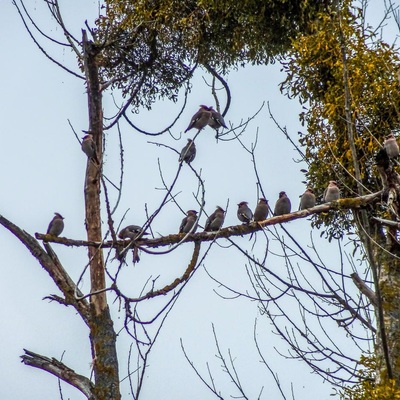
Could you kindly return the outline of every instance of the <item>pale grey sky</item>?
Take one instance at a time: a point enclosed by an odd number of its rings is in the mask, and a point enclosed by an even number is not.
[[[85,239],[84,222],[83,187],[86,159],[68,124],[68,118],[77,132],[88,128],[86,99],[83,81],[69,75],[44,57],[29,37],[11,1],[0,2],[0,42],[3,58],[0,68],[2,139],[0,162],[0,213],[30,233],[45,232],[55,210],[65,217],[65,237]],[[217,385],[225,398],[237,394],[216,358],[211,326],[213,322],[225,355],[229,347],[235,359],[242,383],[250,398],[255,399],[263,386],[265,399],[280,398],[275,384],[267,369],[261,366],[253,341],[254,320],[258,320],[258,338],[271,367],[278,376],[287,398],[291,398],[291,382],[296,400],[329,399],[333,389],[301,362],[283,359],[274,349],[287,353],[286,345],[273,332],[268,320],[258,314],[257,303],[242,299],[223,300],[216,293],[227,294],[200,268],[185,289],[169,317],[150,358],[143,399],[211,399],[215,398],[198,379],[185,361],[180,346],[181,337],[193,362],[207,376],[206,362],[210,363]],[[0,240],[2,279],[0,283],[3,328],[0,333],[2,351],[0,399],[58,399],[58,386],[56,378],[44,372],[22,365],[19,358],[25,348],[50,357],[60,358],[78,373],[89,376],[91,360],[87,329],[73,310],[42,300],[46,295],[58,292],[51,280],[27,251],[9,232],[0,227]],[[153,138],[139,134],[125,124],[121,124],[125,153],[125,179],[123,196],[114,220],[118,222],[129,208],[125,225],[145,223],[145,203],[151,212],[157,208],[163,194],[157,164],[159,158],[166,181],[171,182],[177,167],[177,156],[167,149],[149,144],[149,140],[166,144],[180,150],[193,133],[185,134],[178,142],[167,134]],[[237,224],[236,204],[245,199],[253,209],[258,199],[251,159],[237,141],[216,143],[212,129],[206,129],[196,140],[198,153],[192,166],[201,170],[206,186],[206,212],[211,213],[217,205],[229,205],[225,226]],[[256,151],[260,176],[269,201],[274,204],[280,191],[284,189],[292,200],[293,209],[297,208],[299,195],[304,191],[302,165],[294,162],[297,156],[291,145],[276,128],[264,109],[241,137],[247,146],[253,143],[258,129],[259,141]],[[228,80],[234,98],[226,120],[235,124],[252,115],[264,101],[268,101],[277,120],[286,127],[294,139],[298,130],[303,130],[298,121],[299,105],[296,100],[290,101],[279,92],[278,85],[284,78],[278,64],[265,67],[249,67],[230,74]],[[131,264],[124,268],[119,284],[134,297],[149,275],[160,276],[160,285],[184,273],[193,245],[185,245],[167,256],[150,256],[143,253],[141,262],[133,268]],[[246,260],[234,250],[225,248],[228,242],[219,239],[220,247],[215,245],[205,263],[208,272],[226,284],[244,292],[249,285],[245,269]],[[67,27],[78,37],[86,19],[91,26],[96,15],[96,0],[61,1]],[[185,111],[173,130],[176,137],[184,130],[199,104],[215,103],[199,73]],[[164,102],[156,105],[153,111],[140,113],[133,119],[140,127],[150,130],[162,129],[180,106]],[[86,262],[85,249],[68,249],[53,245],[73,280],[78,278]],[[154,231],[163,235],[176,232],[182,217],[177,207],[170,203],[152,224]],[[192,195],[198,185],[185,165],[175,192],[183,209],[197,208]],[[117,134],[115,130],[107,133],[105,173],[110,179],[117,180],[119,167]],[[29,5],[33,18],[47,33],[61,37],[42,2],[30,0]],[[310,222],[302,220],[289,223],[286,228],[304,244],[309,242]],[[51,49],[57,60],[77,70],[75,56],[40,41],[45,49]],[[130,340],[122,332],[118,342],[122,379],[126,373],[126,361]],[[331,268],[339,268],[336,247],[323,242],[322,247]],[[81,399],[84,395],[62,383],[64,398]],[[284,260],[272,257],[268,267],[277,273],[284,271]],[[107,94],[104,101],[105,115],[112,115],[114,111],[111,96]],[[383,10],[383,1],[371,1],[375,19]],[[115,303],[114,315],[117,331],[123,325],[123,314],[118,314]],[[122,387],[124,400],[129,398],[129,386],[126,380]],[[251,245],[246,237],[235,241],[248,249]],[[279,252],[279,245],[271,239],[270,248]],[[87,292],[89,279],[85,275],[82,290]],[[337,341],[343,339],[344,332],[336,328]],[[149,303],[149,314],[161,302]]]

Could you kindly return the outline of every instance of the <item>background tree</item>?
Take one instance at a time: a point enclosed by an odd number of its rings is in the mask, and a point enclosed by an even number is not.
[[[307,129],[307,134],[301,135],[300,143],[305,146],[305,157],[310,165],[306,177],[314,188],[324,188],[327,175],[339,182],[343,194],[347,197],[383,190],[381,199],[375,206],[361,210],[353,209],[351,213],[338,213],[333,217],[317,217],[313,222],[315,226],[327,225],[327,235],[332,238],[357,231],[356,246],[363,246],[364,256],[368,261],[377,301],[375,309],[378,328],[375,346],[375,359],[378,375],[378,381],[383,382],[393,379],[397,388],[399,381],[398,359],[399,333],[397,328],[398,314],[398,298],[397,247],[397,229],[389,228],[378,218],[397,219],[398,175],[395,171],[396,161],[382,160],[382,146],[388,134],[398,131],[399,109],[399,82],[397,73],[399,66],[398,50],[379,39],[376,32],[364,22],[365,8],[349,9],[350,2],[344,2],[345,6],[332,17],[322,17],[312,34],[300,37],[296,42],[285,66],[288,76],[282,87],[288,94],[298,96],[305,109],[300,116]]]
[[[100,157],[101,159],[101,151],[103,144],[102,135],[101,137],[102,128],[99,116],[102,109],[101,103],[98,102],[101,100],[101,91],[107,87],[108,82],[102,82],[105,84],[99,88],[96,82],[96,67],[107,68],[105,60],[101,58],[99,50],[103,46],[96,41],[93,44],[86,40],[85,36],[83,36],[83,42],[86,52],[82,58],[83,66],[86,73],[86,78],[91,85],[89,85],[90,99],[90,121],[89,128],[95,135]],[[86,182],[86,220],[90,226],[93,220],[97,221],[97,225],[95,224],[89,229],[88,240],[98,242],[102,241],[102,235],[99,236],[100,230],[100,209],[98,200],[100,188],[100,181],[98,177],[97,171],[93,164],[89,161]],[[86,291],[92,293],[96,292],[95,296],[90,296],[91,306],[90,317],[91,321],[96,320],[99,315],[106,318],[110,322],[105,294],[101,290],[106,287],[104,275],[103,277],[96,273],[98,266],[102,264],[101,252],[97,251],[94,251],[93,246],[88,246],[91,251],[89,258],[91,266],[92,277],[91,288]],[[96,375],[96,382],[101,380],[101,376],[106,376],[104,381],[103,390],[110,390],[106,383],[108,378],[107,375],[111,375],[114,380],[119,379],[116,375],[116,361],[114,355],[110,354],[113,352],[113,346],[110,346],[111,353],[105,354],[104,352],[101,357],[97,357],[96,352],[96,337],[92,336],[95,375]],[[110,290],[118,295],[120,299],[125,299],[126,310],[129,311],[128,303],[133,299],[124,297],[124,293],[120,289],[120,285],[124,283],[121,277],[126,272],[122,268],[112,272],[110,272],[111,264],[107,261],[107,267],[106,272],[109,272],[110,285],[113,281],[115,285],[107,286]],[[174,237],[169,237],[159,240],[157,239],[153,242],[147,242],[146,246],[150,249],[154,246],[158,246],[175,243],[182,238]],[[136,307],[133,314],[128,312],[125,327],[129,329],[129,324],[132,332],[132,327],[143,326],[137,318],[136,318],[138,310]],[[221,232],[221,236],[232,236],[236,234],[242,234],[258,228],[256,226],[248,228],[239,227]],[[70,287],[60,287],[65,296],[73,294],[73,296],[69,298],[70,302],[78,307],[78,304],[85,303],[76,299],[76,291],[73,289],[71,293],[72,282]],[[158,286],[151,286],[152,291],[148,292],[149,296],[144,296],[144,298],[154,297],[154,294],[162,294],[172,288],[167,283],[173,282],[167,277],[164,278],[168,285],[161,284],[159,287],[162,289],[162,293],[152,289]],[[107,214],[104,214],[104,220],[108,219],[108,225],[110,229],[111,233],[116,230],[112,221],[112,208],[110,207]],[[55,2],[52,6],[56,7],[52,9],[56,17],[62,25],[61,16],[58,12],[57,5]],[[194,268],[193,259],[195,262],[197,255],[197,251],[195,248],[192,258],[192,262],[188,264],[190,268]],[[20,239],[27,238],[24,233],[14,228],[14,233],[20,235]],[[116,116],[125,115],[126,108],[122,106]],[[208,240],[211,238],[203,234],[196,237],[204,241]],[[159,210],[167,209],[163,202],[154,209]],[[287,292],[287,287],[285,290],[285,286],[290,280],[284,279],[282,293]],[[105,324],[106,331],[113,335],[112,329],[110,325]],[[48,252],[52,255],[53,259],[51,262],[56,263],[57,259],[48,248]],[[261,265],[253,264],[265,270],[265,258]],[[112,368],[107,370],[101,370],[105,366],[110,364]],[[135,104],[133,98],[129,98],[129,102],[124,104]],[[101,342],[102,337],[101,332],[95,332]],[[258,244],[265,248],[264,241],[258,240]],[[36,248],[35,254],[43,254],[39,248]],[[140,340],[136,340],[138,346],[138,350],[140,354]],[[283,255],[287,254],[287,249],[284,245],[283,250]],[[262,188],[261,182],[258,182],[258,186],[261,192]],[[59,297],[53,297],[53,299],[63,302]],[[154,94],[150,92],[148,98],[151,99]],[[73,43],[73,37],[69,35],[69,40]],[[65,276],[60,282],[68,281]],[[117,80],[109,82],[112,84],[117,84]],[[280,219],[271,221],[272,223],[281,221]],[[154,88],[154,85],[148,84],[149,88]],[[106,183],[103,190],[106,195]],[[240,252],[240,248],[244,248],[241,241],[239,251]],[[270,262],[270,256],[268,253],[268,265]],[[156,284],[160,282],[160,279],[154,281]],[[135,339],[139,339],[136,335],[136,331],[133,329],[135,333]],[[38,360],[34,354],[33,356],[33,360]],[[144,358],[144,365],[147,361],[146,356]],[[344,309],[348,310],[347,304],[346,303]],[[270,313],[273,321],[275,316]],[[139,391],[137,394],[140,392],[141,386],[138,384]],[[3,221],[5,225],[11,226],[11,225]],[[259,272],[258,270],[254,276],[258,276]],[[358,312],[353,316],[358,318]],[[139,179],[136,175],[135,183]],[[188,277],[183,274],[183,278],[185,279]],[[196,185],[197,185],[199,181],[195,179]],[[141,102],[145,97],[140,97]],[[138,315],[143,315],[141,310]],[[147,336],[149,331],[144,331]],[[191,270],[187,268],[187,272],[191,272]],[[176,296],[172,296],[173,302]],[[112,235],[115,241],[115,234]],[[96,36],[97,32],[92,32]],[[56,265],[56,270],[58,271],[58,266]],[[332,288],[328,290],[332,293]],[[281,237],[277,236],[275,237],[278,239]],[[91,329],[95,330],[92,325]],[[96,64],[98,60],[100,64]],[[129,92],[130,96],[133,92]],[[217,252],[214,248],[213,252]],[[204,254],[208,254],[207,250]],[[268,274],[271,270],[267,270]],[[139,281],[133,280],[135,283]],[[307,293],[304,289],[303,293]],[[339,300],[337,296],[335,300]],[[330,316],[328,312],[326,316]],[[156,337],[158,334],[156,329],[156,331]],[[166,184],[167,188],[170,185]],[[323,211],[323,208],[318,210]],[[173,274],[175,279],[176,274]],[[79,283],[82,280],[78,279]],[[177,197],[175,193],[174,198]],[[79,44],[75,44],[76,47]],[[201,198],[199,198],[201,204]],[[267,243],[270,243],[268,239]],[[236,244],[233,241],[232,244]],[[258,254],[255,251],[254,254]],[[140,384],[143,381],[139,381]],[[138,285],[140,287],[139,282]]]

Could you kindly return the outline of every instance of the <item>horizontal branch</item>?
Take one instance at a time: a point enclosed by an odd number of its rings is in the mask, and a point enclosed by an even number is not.
[[[93,383],[87,378],[78,374],[61,362],[53,358],[49,358],[24,349],[25,354],[21,356],[22,362],[26,365],[41,369],[54,375],[58,378],[73,386],[84,394],[89,399],[94,399],[92,392],[94,388]]]
[[[398,230],[400,230],[400,224],[399,222],[386,219],[384,219],[376,217],[372,217],[372,219],[376,221],[385,226],[386,226],[390,227],[395,228]]]
[[[215,232],[202,232],[191,234],[187,236],[186,242],[203,242],[212,241],[218,238],[227,238],[246,235],[262,229],[264,227],[292,221],[298,219],[305,218],[311,215],[334,210],[358,209],[363,207],[381,197],[382,191],[379,192],[355,198],[350,198],[342,199],[329,203],[318,205],[312,208],[294,212],[279,216],[272,217],[260,222],[255,222],[227,227]],[[61,244],[68,246],[88,247],[91,246],[99,248],[125,247],[126,242],[122,240],[115,242],[111,241],[99,242],[69,239],[64,237],[55,237],[45,234],[36,233],[35,238],[49,242]],[[135,245],[139,247],[154,248],[168,246],[179,243],[186,234],[171,234],[160,238],[150,239],[146,239],[142,238],[135,241]]]

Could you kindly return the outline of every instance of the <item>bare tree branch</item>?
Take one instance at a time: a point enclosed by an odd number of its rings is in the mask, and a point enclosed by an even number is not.
[[[24,350],[25,354],[21,356],[22,362],[26,365],[41,369],[50,373],[69,384],[73,386],[85,395],[88,400],[92,400],[95,399],[93,392],[94,384],[87,378],[78,374],[61,362],[53,358],[49,358],[30,351],[25,349]]]

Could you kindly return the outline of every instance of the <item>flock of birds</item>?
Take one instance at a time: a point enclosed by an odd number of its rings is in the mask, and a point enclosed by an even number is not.
[[[207,125],[217,130],[222,127],[227,128],[223,116],[211,106],[200,105],[200,108],[192,118],[186,132],[194,128],[200,131],[206,127]],[[238,204],[237,215],[238,219],[244,224],[248,224],[253,221],[262,221],[268,218],[269,210],[268,200],[260,198],[258,203],[253,213],[249,207],[248,202],[243,201]],[[223,225],[225,218],[225,211],[222,207],[217,206],[215,211],[208,217],[205,224],[204,231],[218,231]],[[181,223],[179,229],[179,233],[193,233],[197,230],[198,224],[197,210],[188,210]],[[399,156],[399,148],[395,135],[391,134],[385,138],[383,149],[381,151],[388,161]],[[83,137],[81,148],[88,158],[99,164],[96,152],[96,147],[92,136],[89,132],[83,131],[88,134]],[[273,215],[276,216],[287,214],[291,212],[291,201],[283,190],[280,194],[274,208]],[[142,227],[135,225],[128,225],[119,232],[119,238],[133,240],[149,234],[143,231]],[[196,155],[196,147],[193,139],[188,139],[188,142],[180,153],[179,162],[191,163],[194,159]],[[54,217],[50,223],[47,230],[47,234],[54,236],[59,236],[62,232],[64,228],[64,219],[59,213],[55,213]],[[326,203],[338,200],[340,197],[340,190],[337,185],[336,181],[331,180],[324,192],[323,197],[323,202]],[[316,202],[316,198],[312,188],[307,188],[301,197],[299,210],[311,208],[315,206]]]

